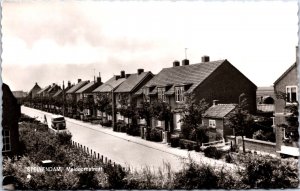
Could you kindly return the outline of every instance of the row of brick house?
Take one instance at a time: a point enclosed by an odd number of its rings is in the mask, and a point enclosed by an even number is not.
[[[170,67],[164,68],[156,75],[138,68],[137,73],[127,74],[122,70],[119,75],[115,75],[103,84],[100,77],[91,82],[78,79],[78,83],[72,86],[69,82],[66,88],[62,88],[55,84],[50,85],[38,91],[35,91],[37,83],[29,93],[33,97],[52,97],[58,99],[58,94],[65,95],[67,113],[72,113],[73,107],[69,103],[73,102],[75,104],[81,101],[84,102],[88,99],[94,98],[94,101],[98,96],[107,95],[110,97],[113,89],[116,108],[121,107],[120,99],[126,97],[128,105],[134,104],[138,106],[143,101],[153,102],[157,100],[160,100],[169,104],[171,108],[172,115],[171,123],[168,124],[153,118],[148,126],[157,128],[164,132],[165,131],[175,133],[181,131],[181,110],[184,104],[185,98],[188,95],[194,94],[196,99],[204,99],[210,106],[215,107],[212,100],[218,100],[220,104],[217,108],[225,114],[207,114],[206,118],[210,121],[209,126],[214,128],[224,136],[231,133],[227,130],[223,130],[223,126],[217,125],[219,117],[224,118],[232,104],[238,104],[240,95],[244,93],[247,97],[249,104],[249,110],[252,114],[256,112],[256,86],[227,60],[210,61],[208,56],[202,56],[202,63],[190,64],[188,59],[183,60],[181,65],[179,61],[174,61]],[[101,116],[111,120],[112,116],[103,112],[97,111],[96,107],[84,108],[83,115],[97,117]],[[127,124],[131,120],[116,112],[116,121],[124,120]],[[138,121],[141,125],[146,121],[142,119]],[[65,90],[65,94],[61,93]]]
[[[97,110],[95,100],[102,95],[110,97],[113,91],[113,98],[116,109],[121,107],[121,102],[124,97],[128,105],[139,105],[144,101],[151,103],[160,100],[169,104],[172,112],[172,116],[171,123],[166,123],[153,118],[148,126],[159,129],[163,132],[171,132],[175,134],[181,130],[181,124],[180,120],[182,116],[181,112],[186,96],[194,94],[196,99],[200,100],[204,98],[210,107],[203,116],[203,123],[211,128],[213,132],[210,136],[210,140],[214,140],[216,133],[220,133],[225,140],[227,135],[233,135],[233,131],[224,125],[224,118],[240,103],[240,95],[243,94],[247,97],[248,103],[248,110],[254,115],[257,111],[257,87],[244,75],[227,60],[210,61],[209,56],[203,56],[200,63],[190,64],[188,59],[184,59],[181,63],[175,60],[170,67],[164,68],[156,75],[142,69],[138,69],[136,73],[127,74],[122,70],[119,75],[115,75],[105,82],[102,82],[100,76],[92,81],[83,81],[79,78],[77,84],[72,85],[68,81],[67,87],[59,87],[56,83],[41,89],[36,83],[29,93],[30,98],[39,97],[51,97],[55,100],[59,100],[63,101],[66,107],[66,114],[72,114],[74,109],[71,103],[76,104],[80,102],[89,106],[83,108],[82,116],[102,117],[112,121],[113,117],[111,114]],[[273,94],[272,96],[275,100],[274,122],[276,127],[282,123],[286,123],[284,117],[287,113],[283,111],[286,105],[298,101],[298,89],[296,63],[286,71],[274,84],[274,92],[283,92],[287,95],[286,99],[277,99]],[[115,120],[130,123],[130,119],[123,116],[118,112],[116,112]],[[277,139],[282,139],[282,131],[275,128]],[[145,120],[141,118],[138,122],[141,126],[145,125]],[[277,141],[279,151],[282,144],[281,141]],[[94,100],[94,104],[87,104],[90,100]]]

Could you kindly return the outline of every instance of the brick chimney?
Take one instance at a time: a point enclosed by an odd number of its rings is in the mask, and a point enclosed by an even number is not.
[[[78,79],[78,83],[82,82],[81,81],[81,79]]]
[[[188,59],[184,59],[183,61],[182,59],[182,66],[189,65],[189,60]]]
[[[125,78],[125,71],[123,69],[120,73],[120,77],[123,78]]]
[[[173,62],[173,67],[180,66],[180,62],[176,60]]]
[[[131,74],[126,74],[125,76],[126,80],[130,75]]]
[[[101,77],[97,77],[97,83],[101,83]]]
[[[71,83],[72,82],[68,81],[68,87],[71,87]]]
[[[204,55],[203,57],[202,55],[202,63],[205,62],[209,62],[210,60],[209,56]]]
[[[137,70],[138,74],[139,75],[144,72],[144,69],[139,69]]]
[[[213,106],[214,106],[218,105],[219,101],[220,100],[213,100]]]
[[[117,80],[121,77],[119,75],[115,75],[115,80]]]

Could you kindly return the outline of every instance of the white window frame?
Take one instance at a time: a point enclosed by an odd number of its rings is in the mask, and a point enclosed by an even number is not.
[[[162,121],[158,120],[156,120],[156,127],[161,127],[162,125]]]
[[[178,102],[183,102],[184,100],[183,94],[184,90],[184,87],[182,86],[179,86],[175,87],[175,101]]]
[[[162,100],[164,103],[166,101],[165,90],[165,88],[163,87],[158,87],[157,89],[158,95],[158,99]]]
[[[295,88],[296,90],[295,94],[296,92],[296,101],[298,101],[298,87],[296,86],[286,86],[286,102],[289,103],[296,103],[292,101],[292,88]]]
[[[11,150],[11,141],[10,134],[10,130],[4,129],[2,130],[3,136],[3,147],[2,152],[10,152]]]
[[[216,128],[216,120],[210,119],[209,120],[209,127],[214,128]]]

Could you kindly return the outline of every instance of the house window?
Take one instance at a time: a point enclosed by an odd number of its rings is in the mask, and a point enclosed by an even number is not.
[[[216,121],[214,120],[209,120],[209,127],[216,128]]]
[[[298,101],[297,90],[297,86],[287,86],[286,89],[286,101],[289,103],[294,103]]]
[[[118,94],[118,101],[122,100],[121,99],[121,94]]]
[[[184,87],[180,86],[182,87],[175,87],[175,101],[178,102],[182,102],[183,101],[183,97]]]
[[[166,101],[165,90],[165,88],[157,88],[158,94],[158,99],[162,100],[164,103]]]
[[[2,152],[7,152],[11,151],[11,147],[10,136],[10,131],[8,130],[4,130],[2,131],[3,141],[3,147]]]
[[[144,99],[145,101],[150,102],[149,92],[149,88],[145,88],[143,89]]]

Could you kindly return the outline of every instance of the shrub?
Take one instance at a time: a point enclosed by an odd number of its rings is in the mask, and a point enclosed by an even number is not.
[[[195,189],[211,189],[218,188],[218,177],[212,167],[207,165],[202,165],[200,166],[194,163],[195,162],[190,162],[187,168],[175,174],[174,184],[174,188],[177,189],[188,189],[186,190]]]
[[[197,144],[195,141],[192,141],[184,139],[180,139],[179,144],[182,149],[186,149],[185,148],[189,150],[193,150]]]
[[[103,168],[104,171],[107,175],[108,187],[111,188],[116,189],[120,189],[124,188],[125,183],[124,179],[127,174],[127,172],[123,170],[124,169],[120,166],[114,167],[110,164],[106,164],[108,165],[104,165]]]
[[[66,131],[59,133],[58,132],[57,137],[58,143],[62,145],[66,145],[71,143],[72,134],[69,132],[64,132]]]
[[[110,120],[106,120],[108,121],[103,121],[100,123],[102,126],[111,127],[112,125],[112,121]]]
[[[161,130],[155,129],[157,128],[152,128],[151,130],[150,128],[149,136],[149,140],[152,141],[156,142],[160,142],[162,141]]]
[[[205,156],[210,158],[219,159],[222,157],[222,152],[216,149],[218,148],[214,147],[210,146],[211,147],[207,147],[204,151]]]
[[[225,161],[228,163],[233,163],[234,161],[233,156],[229,153],[225,155]]]
[[[171,137],[170,139],[170,143],[171,147],[179,147],[179,139],[180,141],[179,137]]]
[[[126,128],[126,133],[133,136],[140,136],[140,129],[138,125],[129,124],[127,130]]]
[[[117,125],[116,131],[121,132],[126,132],[127,131],[127,127],[128,125],[123,121],[118,121],[116,125]]]

